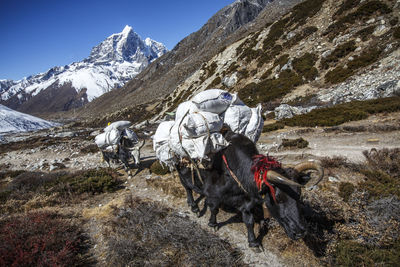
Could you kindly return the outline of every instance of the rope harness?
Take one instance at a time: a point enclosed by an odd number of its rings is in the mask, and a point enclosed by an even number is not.
[[[274,188],[268,181],[267,172],[272,169],[276,169],[281,168],[281,163],[277,161],[272,157],[266,156],[260,154],[253,156],[253,163],[250,170],[254,173],[254,179],[256,183],[258,190],[261,191],[263,183],[269,188],[271,196],[272,196],[275,203],[277,203],[276,197],[276,193]],[[229,172],[232,177],[243,191],[248,194],[248,192],[243,186],[238,178],[229,167],[227,160],[223,153],[222,158]]]
[[[276,199],[276,195],[274,187],[268,182],[268,179],[267,174],[269,170],[281,168],[281,163],[277,161],[272,157],[259,154],[260,155],[257,155],[253,156],[253,164],[251,168],[251,170],[254,174],[254,179],[258,188],[260,192],[262,188],[262,184],[265,184],[269,188],[271,196],[272,196],[275,202],[276,203],[277,203]]]
[[[246,193],[248,194],[248,193],[241,183],[240,182],[238,178],[229,167],[228,163],[224,154],[223,153],[222,158],[223,160],[226,165],[227,168],[229,172],[232,177],[237,183],[242,190]]]

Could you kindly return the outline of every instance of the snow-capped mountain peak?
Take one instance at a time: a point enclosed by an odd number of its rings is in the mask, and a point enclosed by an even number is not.
[[[81,106],[99,96],[115,88],[121,87],[127,82],[147,67],[150,62],[166,53],[167,49],[164,45],[149,38],[143,39],[135,32],[131,26],[126,25],[122,31],[111,35],[92,49],[89,57],[80,62],[75,62],[65,66],[52,68],[46,72],[31,76],[18,81],[0,80],[0,103],[4,104],[15,109],[27,112],[44,112],[64,110]],[[44,95],[53,95],[56,93],[43,93],[50,88],[53,90],[59,90],[59,88],[65,88],[69,90],[70,98],[63,98],[64,103],[58,103],[54,105],[39,106],[35,105],[28,105],[27,102],[43,102],[36,100]],[[58,102],[62,101],[55,96],[49,101]]]

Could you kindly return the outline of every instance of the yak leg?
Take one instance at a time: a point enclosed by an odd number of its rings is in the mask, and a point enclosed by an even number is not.
[[[252,213],[250,211],[246,209],[247,210],[242,210],[242,219],[245,224],[247,228],[248,236],[249,247],[257,247],[260,245],[258,241],[256,240],[254,230],[254,217]]]
[[[197,213],[199,213],[200,210],[198,206],[193,197],[193,192],[190,188],[186,183],[182,177],[181,173],[179,173],[180,180],[182,184],[186,191],[187,197],[187,203],[191,208],[192,212]]]
[[[208,226],[212,227],[215,229],[216,229],[218,225],[216,217],[219,211],[219,205],[215,199],[213,199],[207,198],[206,201],[207,204],[210,209],[210,216]]]
[[[177,170],[180,181],[186,192],[187,198],[187,202],[189,207],[190,205],[192,212],[196,213],[196,214],[200,212],[200,210],[198,206],[193,197],[193,192],[187,180],[190,179],[191,175],[190,169],[186,167],[180,168],[182,167],[176,166],[176,170]]]

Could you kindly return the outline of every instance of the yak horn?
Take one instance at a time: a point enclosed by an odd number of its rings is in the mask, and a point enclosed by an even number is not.
[[[292,186],[302,187],[304,186],[300,184],[295,182],[276,172],[271,170],[270,169],[267,173],[267,179],[271,182],[275,184],[282,184]]]
[[[310,177],[312,178],[305,184],[305,187],[310,188],[318,184],[322,179],[324,175],[324,170],[320,163],[320,162],[312,160],[309,161],[300,163],[294,166],[294,169],[299,173],[303,172],[307,170],[315,170],[319,173],[318,174],[317,176]]]

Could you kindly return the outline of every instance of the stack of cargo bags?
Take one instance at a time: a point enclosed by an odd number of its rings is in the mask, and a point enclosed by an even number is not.
[[[124,136],[129,139],[136,143],[138,142],[138,138],[136,134],[130,129],[131,123],[130,121],[117,121],[113,123],[104,128],[104,132],[100,134],[95,137],[95,142],[99,148],[103,151],[112,152],[117,152],[118,146],[120,142],[121,137]]]
[[[174,164],[181,158],[185,158],[189,157],[196,160],[208,160],[210,154],[217,152],[229,145],[220,132],[224,124],[228,125],[232,131],[245,135],[254,142],[258,140],[264,123],[261,113],[261,104],[254,108],[250,108],[241,101],[236,94],[231,94],[226,91],[218,89],[209,89],[198,94],[189,101],[184,102],[179,105],[177,109],[174,121],[165,121],[160,124],[153,138],[153,147],[160,162],[170,165]]]

